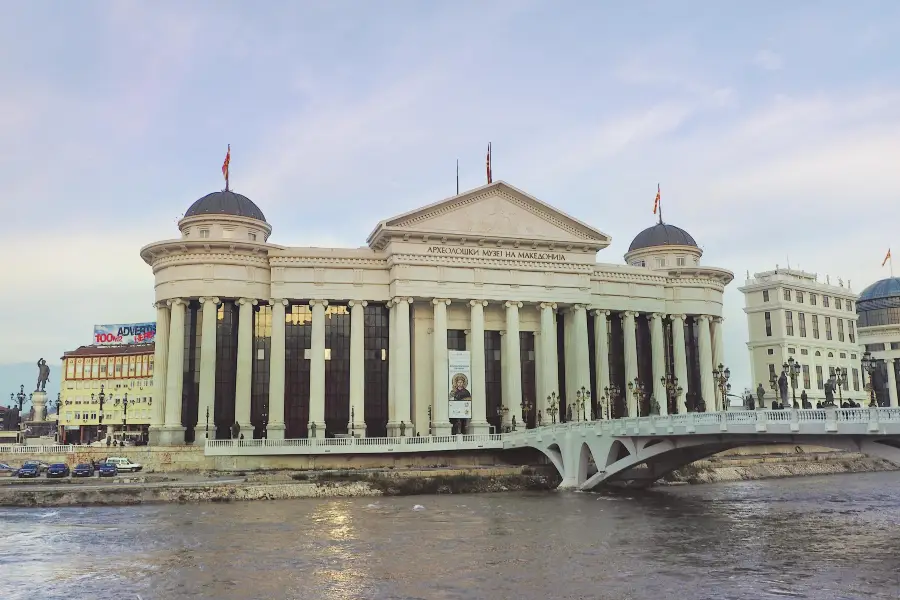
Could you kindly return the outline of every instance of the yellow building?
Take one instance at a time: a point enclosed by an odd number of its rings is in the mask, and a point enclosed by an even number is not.
[[[111,346],[83,346],[73,351],[65,352],[62,358],[62,377],[59,415],[60,443],[88,443],[108,437],[145,441],[153,407],[154,343]]]

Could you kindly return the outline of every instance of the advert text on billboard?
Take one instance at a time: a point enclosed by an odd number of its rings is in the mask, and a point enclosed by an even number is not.
[[[95,325],[94,330],[94,345],[117,345],[147,343],[151,342],[155,339],[156,327],[156,323],[151,322],[147,323]]]

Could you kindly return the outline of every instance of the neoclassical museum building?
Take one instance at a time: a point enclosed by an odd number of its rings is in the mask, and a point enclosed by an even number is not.
[[[719,402],[713,372],[723,357],[721,314],[724,287],[734,278],[728,270],[701,265],[702,250],[686,231],[661,221],[636,235],[621,265],[597,262],[597,253],[610,245],[610,236],[501,181],[378,222],[363,248],[289,247],[268,242],[273,227],[253,201],[232,191],[215,192],[195,201],[179,222],[180,237],[147,245],[140,254],[154,272],[157,323],[151,444],[173,444],[239,436],[274,439],[351,435],[371,437],[487,433],[517,423],[519,427],[572,419],[606,418],[711,409]],[[450,420],[448,354],[470,355],[471,419]]]

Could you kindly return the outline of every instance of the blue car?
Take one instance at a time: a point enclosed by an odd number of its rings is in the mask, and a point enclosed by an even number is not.
[[[38,466],[34,464],[24,464],[17,472],[17,477],[22,478],[38,478],[40,474],[40,470]]]
[[[77,465],[76,465],[72,471],[72,477],[89,477],[93,476],[94,472],[94,467],[89,463],[82,463]]]
[[[59,478],[68,477],[70,474],[70,470],[67,464],[63,463],[54,463],[49,466],[46,471],[46,478]]]
[[[98,472],[98,477],[114,477],[118,475],[118,470],[117,466],[113,463],[108,463],[104,462],[99,464],[97,468]]]

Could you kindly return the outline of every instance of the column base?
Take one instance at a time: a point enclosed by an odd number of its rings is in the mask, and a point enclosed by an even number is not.
[[[489,434],[491,426],[487,421],[477,422],[473,421],[469,423],[468,430],[469,433],[475,435]]]
[[[239,422],[240,430],[238,436],[238,440],[240,440],[242,435],[244,440],[250,440],[254,439],[254,433],[255,427],[251,422],[243,423]]]
[[[185,444],[185,427],[181,426],[151,426],[149,429],[149,444],[153,446],[176,446]]]
[[[285,440],[285,432],[286,428],[284,423],[276,424],[271,424],[271,423],[267,426],[266,431],[267,439],[276,440]]]
[[[436,436],[440,436],[451,435],[453,430],[453,425],[448,421],[444,422],[434,422],[432,425],[432,434]]]
[[[387,433],[388,437],[411,437],[415,436],[415,426],[411,422],[402,421],[398,422],[387,422]]]
[[[366,437],[366,426],[365,422],[359,422],[355,423],[348,423],[348,434],[352,435],[355,437]]]
[[[321,439],[326,437],[326,424],[323,422],[314,422],[310,421],[308,424],[308,438],[312,439],[314,438]]]

